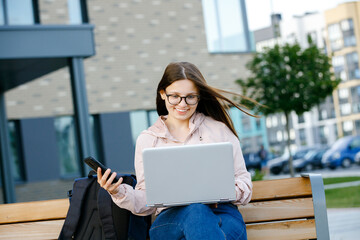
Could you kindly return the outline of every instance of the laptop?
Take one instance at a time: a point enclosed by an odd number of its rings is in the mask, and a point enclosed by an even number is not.
[[[234,173],[233,148],[231,143],[226,142],[224,143],[217,143],[193,145],[172,146],[168,147],[149,148],[143,149],[144,178],[145,178],[147,206],[152,207],[165,207],[185,205],[193,203],[203,203],[207,204],[233,201],[236,199]]]

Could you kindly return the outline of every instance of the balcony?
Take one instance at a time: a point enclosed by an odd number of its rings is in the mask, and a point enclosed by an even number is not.
[[[95,46],[93,32],[94,26],[89,24],[82,24],[80,25],[39,25],[17,26],[0,26],[0,91],[3,92],[63,67],[68,64],[67,59],[71,57],[79,57],[86,58],[95,54]]]

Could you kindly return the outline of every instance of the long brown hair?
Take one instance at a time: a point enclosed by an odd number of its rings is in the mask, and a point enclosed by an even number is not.
[[[196,111],[202,113],[207,116],[209,116],[218,121],[222,122],[238,137],[231,119],[228,112],[226,111],[230,106],[234,106],[246,114],[252,116],[257,117],[242,109],[246,107],[227,98],[222,93],[230,94],[242,97],[244,97],[239,94],[215,88],[208,85],[200,71],[194,64],[187,62],[175,62],[169,64],[166,68],[157,88],[157,95],[156,100],[157,112],[159,116],[168,114],[164,100],[161,98],[160,91],[165,89],[175,81],[187,79],[193,82],[199,91],[200,99]],[[254,101],[250,99],[250,101]]]

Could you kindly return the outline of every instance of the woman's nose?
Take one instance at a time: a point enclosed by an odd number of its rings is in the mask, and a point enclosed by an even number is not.
[[[183,106],[187,106],[187,104],[185,100],[185,98],[182,98],[179,104],[177,105]]]

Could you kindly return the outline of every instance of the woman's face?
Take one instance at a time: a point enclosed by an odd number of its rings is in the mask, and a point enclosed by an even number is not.
[[[199,94],[198,90],[193,82],[187,79],[179,80],[174,82],[170,85],[164,90],[160,91],[161,97],[165,102],[168,113],[168,119],[174,119],[182,121],[189,120],[196,110],[198,103],[198,98]],[[185,102],[185,98],[181,98],[181,102],[179,97],[187,97]],[[177,99],[179,101],[173,101]],[[189,105],[193,103],[196,104]],[[191,103],[187,104],[186,102]]]

